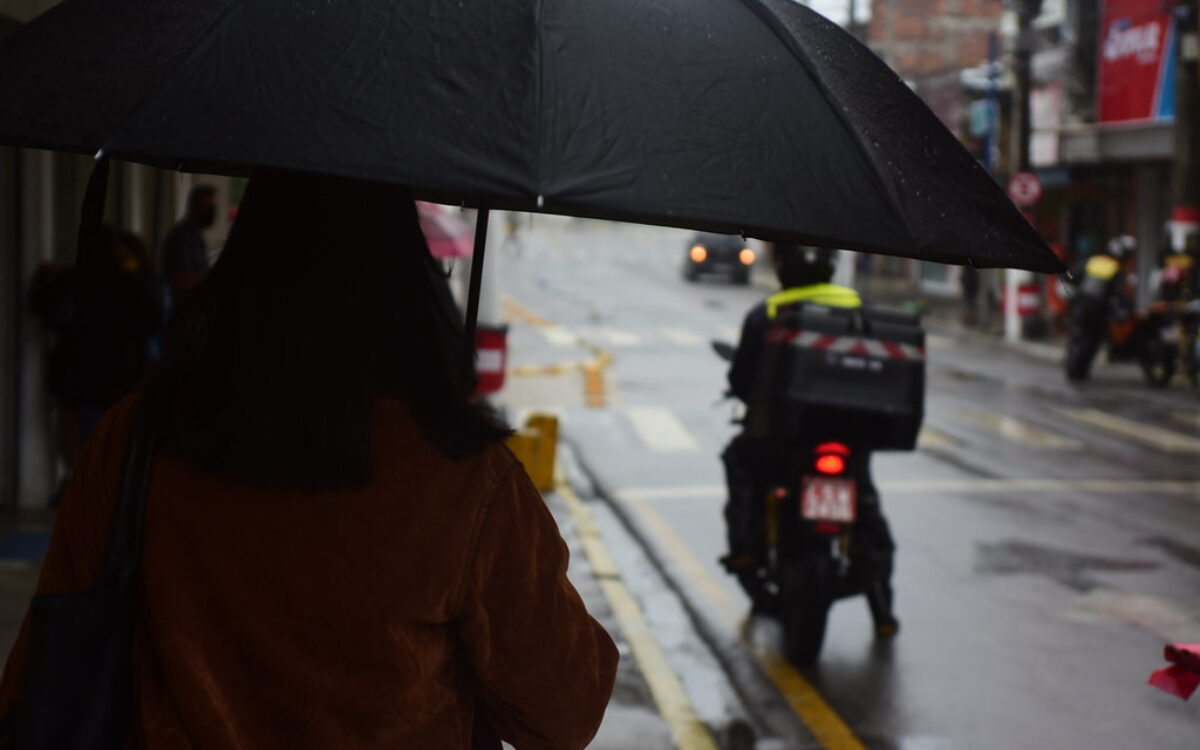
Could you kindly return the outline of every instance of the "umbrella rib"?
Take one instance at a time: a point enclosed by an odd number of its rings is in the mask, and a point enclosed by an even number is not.
[[[759,0],[741,0],[756,16],[758,16],[803,65],[819,90],[850,135],[861,154],[871,166],[880,189],[893,213],[908,236],[910,246],[917,247],[911,229],[904,213],[900,208],[899,198],[892,187],[884,177],[877,160],[867,147],[863,136],[853,125],[842,107],[832,95],[823,79],[817,72],[810,58],[791,35],[784,29],[781,21]]]
[[[534,42],[536,49],[536,61],[537,79],[534,91],[535,105],[535,142],[536,154],[534,184],[536,188],[538,205],[543,202],[543,184],[545,146],[543,142],[544,124],[543,120],[544,116],[543,108],[545,83],[545,64],[544,45],[542,37],[542,24],[543,0],[536,0],[534,11]]]
[[[159,91],[163,83],[172,74],[181,67],[225,20],[234,9],[241,6],[245,0],[231,0],[203,33],[199,34],[190,47],[182,54],[162,74],[154,84],[149,86],[145,94],[129,112],[120,126],[113,131],[106,144],[102,146],[97,156],[106,155],[111,145],[141,110],[149,99]]]

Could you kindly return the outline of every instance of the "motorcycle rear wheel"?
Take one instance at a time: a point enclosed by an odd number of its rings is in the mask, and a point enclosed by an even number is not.
[[[1176,369],[1176,352],[1174,348],[1159,340],[1151,340],[1146,344],[1139,359],[1147,385],[1158,388],[1165,387],[1174,376]]]
[[[802,565],[790,569],[793,580],[786,583],[784,587],[785,596],[781,603],[784,647],[784,656],[796,666],[808,666],[816,661],[823,645],[829,611],[833,603],[833,562],[822,554],[808,555]]]
[[[826,599],[822,601],[792,602],[787,605],[783,613],[784,653],[788,660],[797,666],[808,666],[815,663],[822,649],[831,601]]]

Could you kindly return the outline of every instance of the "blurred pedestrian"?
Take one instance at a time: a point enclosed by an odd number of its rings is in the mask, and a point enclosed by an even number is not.
[[[135,234],[101,226],[92,241],[86,244],[76,265],[62,269],[43,267],[35,277],[31,299],[33,308],[51,336],[47,369],[50,391],[57,407],[57,430],[60,453],[68,469],[72,468],[80,448],[107,409],[132,391],[147,375],[154,359],[155,343],[165,317],[165,297],[148,269],[145,246]]]
[[[1127,293],[1128,281],[1128,268],[1137,250],[1136,239],[1129,235],[1120,235],[1110,239],[1103,251],[1096,252],[1077,267],[1074,274],[1078,286],[1070,306],[1070,325],[1065,363],[1065,371],[1069,382],[1082,382],[1089,377],[1093,358],[1107,338],[1110,319],[1123,323],[1133,315],[1132,301]]]
[[[431,279],[437,265],[425,246],[411,196],[402,188],[351,180],[268,172],[252,179],[226,249],[205,282],[183,303],[171,326],[163,368],[145,387],[166,408],[156,415],[161,435],[145,516],[133,744],[140,747],[367,748],[499,749],[501,739],[519,748],[584,748],[598,728],[614,681],[617,651],[566,578],[567,552],[545,503],[501,439],[508,433],[491,414],[469,402],[460,371],[461,328]],[[39,586],[41,592],[74,592],[93,584],[105,551],[116,480],[134,406],[130,398],[109,413],[87,448],[63,504]],[[0,687],[0,715],[13,705],[23,675],[25,635],[15,645]]]
[[[211,185],[197,185],[189,192],[185,216],[168,233],[164,240],[162,248],[162,272],[167,281],[176,300],[181,300],[197,286],[207,272],[210,265],[207,245],[202,233],[214,223],[217,215],[216,192]]]

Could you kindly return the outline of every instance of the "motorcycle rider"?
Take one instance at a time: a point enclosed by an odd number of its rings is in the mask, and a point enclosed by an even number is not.
[[[1075,275],[1079,278],[1077,291],[1071,306],[1071,325],[1066,370],[1067,378],[1073,382],[1085,381],[1088,377],[1094,357],[1107,335],[1107,326],[1110,316],[1128,314],[1129,310],[1124,309],[1126,277],[1125,270],[1126,263],[1136,250],[1136,239],[1128,235],[1120,235],[1110,239],[1104,251],[1095,254],[1088,258],[1081,273]]]
[[[778,482],[787,465],[788,443],[749,435],[744,432],[734,437],[722,455],[729,491],[725,512],[729,553],[720,560],[727,570],[735,575],[752,602],[752,613],[771,614],[771,595],[765,590],[761,574],[765,564],[765,498],[772,481]],[[862,300],[854,289],[830,283],[835,270],[835,250],[781,243],[774,246],[774,263],[782,289],[751,309],[745,318],[737,350],[727,376],[731,393],[755,410],[753,394],[759,383],[766,337],[783,312],[793,306],[806,305],[845,310],[862,308]],[[892,561],[895,547],[869,472],[870,451],[858,451],[852,460],[860,480],[857,521],[854,528],[851,564],[855,575],[880,579],[890,610]],[[894,634],[897,624],[889,611],[876,628],[879,634]],[[812,425],[824,431],[831,425]],[[747,421],[754,418],[748,411]]]

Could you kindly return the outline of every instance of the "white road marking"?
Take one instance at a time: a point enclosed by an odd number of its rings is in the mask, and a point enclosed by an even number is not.
[[[1167,642],[1200,642],[1200,624],[1191,613],[1185,611],[1168,600],[1155,596],[1102,588],[1095,588],[1078,597],[1067,614],[1069,618],[1080,620],[1108,619],[1123,620],[1135,625]]]
[[[697,334],[687,329],[671,327],[664,327],[660,329],[663,336],[675,344],[689,347],[701,346],[705,343],[703,338]]]
[[[606,338],[609,343],[614,346],[623,346],[628,347],[637,346],[642,342],[638,335],[618,329],[605,328],[599,330],[599,333]]]
[[[573,346],[577,344],[578,337],[569,330],[563,327],[554,325],[554,326],[539,327],[538,330],[547,341],[556,346]]]
[[[657,452],[688,452],[700,450],[700,445],[693,435],[671,410],[660,407],[628,407],[625,412],[645,445],[651,450]]]
[[[1038,449],[1076,451],[1084,448],[1084,442],[1061,435],[1007,415],[981,411],[961,411],[956,415],[973,423],[984,427],[1008,441]]]
[[[1056,409],[1059,413],[1073,420],[1108,431],[1169,452],[1186,452],[1193,453],[1200,452],[1200,439],[1165,429],[1109,414],[1096,409]]]
[[[877,481],[876,485],[882,493],[908,494],[922,492],[1042,493],[1061,492],[1080,492],[1096,494],[1149,494],[1182,495],[1200,499],[1200,480],[1051,479],[1039,478],[992,479],[986,478],[946,478],[942,479],[897,479]],[[661,487],[633,487],[620,490],[616,494],[623,498],[648,502],[679,500],[700,500],[725,498],[727,490],[724,485],[681,485]]]
[[[911,493],[916,492],[975,492],[1002,493],[1079,492],[1097,494],[1152,494],[1189,495],[1200,498],[1200,481],[1186,480],[1058,479],[1028,478],[998,479],[978,478],[960,479],[935,479],[889,480],[876,482],[881,492]]]

